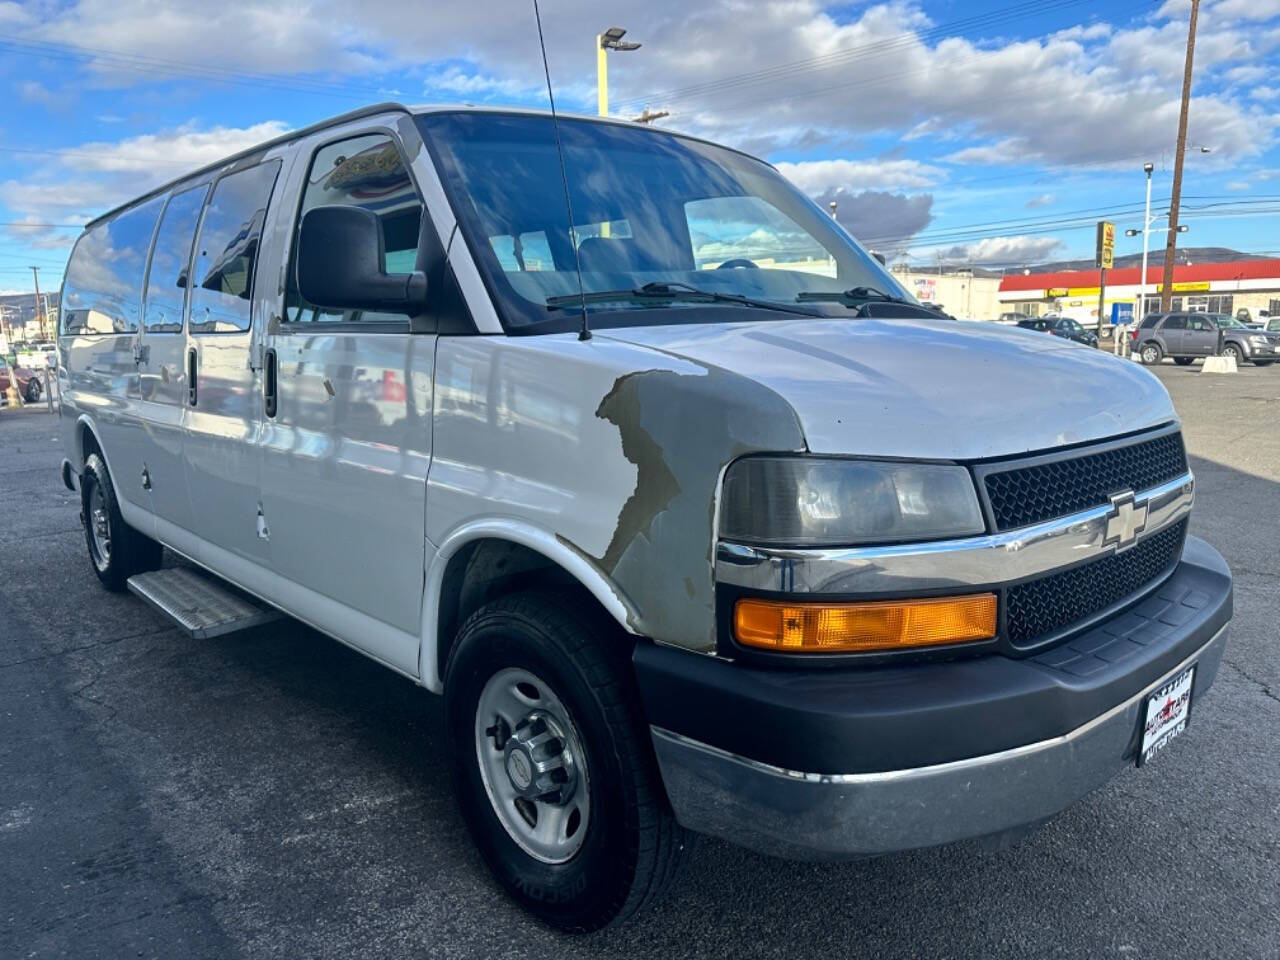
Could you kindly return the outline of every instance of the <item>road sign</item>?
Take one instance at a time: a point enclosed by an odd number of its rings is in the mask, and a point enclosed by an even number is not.
[[[1112,269],[1114,261],[1115,224],[1106,220],[1097,222],[1096,255],[1095,266],[1104,269]]]

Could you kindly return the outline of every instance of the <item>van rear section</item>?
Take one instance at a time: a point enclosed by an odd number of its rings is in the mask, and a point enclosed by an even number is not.
[[[107,590],[130,590],[199,641],[290,615],[443,697],[443,755],[465,823],[499,885],[534,916],[573,933],[614,925],[654,901],[671,882],[695,831],[789,858],[861,857],[1019,831],[1051,817],[1132,765],[1168,765],[1220,666],[1232,612],[1232,574],[1212,547],[1188,533],[1196,486],[1169,394],[1142,366],[1014,325],[957,323],[913,299],[884,266],[766,162],[699,139],[622,122],[516,111],[381,104],[296,131],[185,176],[90,222],[77,242],[63,284],[58,373],[65,484],[78,491],[91,570]]]

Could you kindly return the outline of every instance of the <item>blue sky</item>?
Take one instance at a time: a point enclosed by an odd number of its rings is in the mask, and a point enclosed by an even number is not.
[[[635,116],[645,107],[672,111],[665,125],[710,137],[767,157],[821,203],[837,200],[840,217],[869,245],[921,263],[962,262],[999,266],[1092,254],[1094,220],[1109,216],[1123,228],[1140,226],[1144,160],[1154,162],[1153,211],[1167,207],[1190,0],[1000,0],[823,4],[814,0],[614,3],[595,0],[543,0],[543,21],[559,107],[595,112],[594,34],[612,24],[628,27],[641,50],[610,55],[611,105],[616,116]],[[363,5],[311,0],[204,3],[193,0],[95,0],[0,2],[0,293],[31,290],[30,264],[40,265],[42,288],[56,288],[76,230],[70,226],[190,168],[295,127],[374,101],[546,104],[531,4],[367,0]],[[1280,256],[1280,0],[1204,0],[1201,11],[1184,196],[1185,246],[1223,246]],[[1140,241],[1121,238],[1118,253],[1135,252]]]

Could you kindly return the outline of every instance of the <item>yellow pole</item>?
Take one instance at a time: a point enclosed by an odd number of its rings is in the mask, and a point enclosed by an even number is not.
[[[603,43],[603,35],[597,35],[596,39],[597,59],[597,76],[598,116],[608,116],[607,62],[607,51]]]
[[[597,51],[597,75],[598,115],[602,117],[608,117],[608,104],[607,51],[603,42],[603,35],[597,35],[596,41]],[[601,237],[611,237],[610,224],[606,222],[601,225]]]

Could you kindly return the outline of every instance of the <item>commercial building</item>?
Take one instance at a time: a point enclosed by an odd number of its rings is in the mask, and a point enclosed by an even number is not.
[[[1255,319],[1261,310],[1280,315],[1280,259],[1258,259],[1227,262],[1175,265],[1172,289],[1172,305],[1175,310],[1234,314],[1245,308]],[[1058,312],[1088,325],[1096,322],[1099,297],[1100,271],[1095,269],[1047,273],[1009,274],[1000,282],[998,296],[1002,310],[1034,316]],[[1129,267],[1107,271],[1103,320],[1110,322],[1114,304],[1129,305],[1121,310],[1138,313],[1141,267]],[[1158,264],[1148,266],[1145,294],[1147,314],[1159,309],[1164,267]]]
[[[895,264],[892,273],[920,302],[940,306],[949,314],[961,320],[995,320],[1002,311],[1010,308],[1001,306],[998,296],[1001,279],[1000,272],[973,268],[913,269]]]

